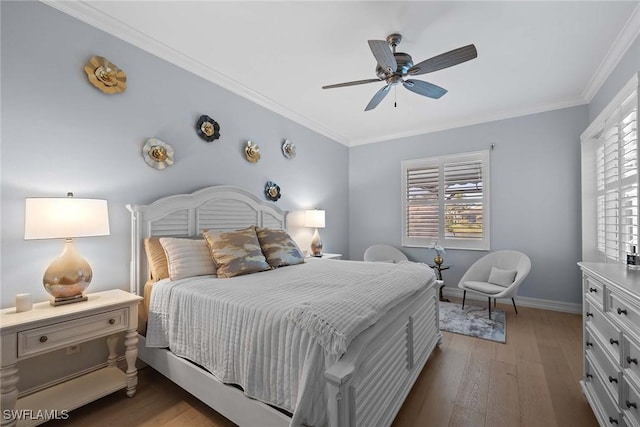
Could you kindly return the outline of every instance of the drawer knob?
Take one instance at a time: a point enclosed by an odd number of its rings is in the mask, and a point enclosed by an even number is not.
[[[586,374],[586,378],[593,378],[593,375],[588,373]]]
[[[111,318],[111,320],[110,318],[108,322],[111,326],[112,325],[116,323],[115,319]]]
[[[611,337],[609,341],[611,345],[619,345],[619,341],[617,340],[615,340],[612,338]]]
[[[628,356],[627,357],[627,363],[631,364],[632,363],[638,365],[638,361],[637,358],[632,358]]]
[[[617,419],[614,418],[610,416],[609,419],[610,424],[614,424],[618,425],[619,424]]]
[[[586,315],[588,317],[593,317],[593,313],[589,312],[587,312]]]
[[[627,310],[625,309],[617,308],[617,312],[619,315],[622,314],[627,315]]]
[[[618,379],[611,376],[609,376],[609,379],[608,377],[610,383],[618,383]]]
[[[48,337],[46,336],[41,336],[39,339],[39,340],[41,343],[45,343],[48,339]]]
[[[597,293],[597,288],[591,288],[590,286],[589,291],[590,292],[595,293],[593,292]]]
[[[625,403],[626,403],[627,408],[632,408],[637,409],[637,404],[633,402],[631,402],[627,400]]]
[[[586,342],[586,346],[588,347],[592,347],[593,345],[593,343],[591,342]]]

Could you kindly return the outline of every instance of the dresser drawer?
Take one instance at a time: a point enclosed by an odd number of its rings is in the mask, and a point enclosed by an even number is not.
[[[614,363],[607,354],[605,349],[602,347],[603,345],[598,339],[594,339],[592,329],[587,327],[586,338],[587,345],[586,352],[587,356],[591,360],[592,370],[598,371],[602,377],[606,387],[611,395],[614,396],[616,402],[618,402],[620,394],[622,376],[622,372],[617,363]]]
[[[585,299],[585,320],[586,326],[591,328],[592,335],[597,334],[604,343],[604,347],[613,359],[619,362],[620,360],[621,351],[622,335],[619,327],[609,320],[603,312],[592,306],[592,299]]]
[[[595,371],[587,382],[588,386],[592,387],[595,395],[598,401],[594,410],[601,421],[605,421],[604,425],[624,426],[625,424],[622,415],[616,402],[613,401],[607,390],[607,388],[600,376]]]
[[[75,343],[87,341],[94,337],[99,337],[126,330],[128,326],[129,308],[119,309],[53,324],[38,328],[18,332],[18,357],[30,356],[49,351],[54,349],[71,345]]]
[[[628,338],[626,338],[625,353],[623,356],[622,365],[625,369],[625,375],[630,375],[634,377],[634,381],[640,385],[640,347],[633,341],[628,340]]]
[[[640,394],[634,386],[630,385],[625,377],[623,385],[623,393],[624,399],[620,403],[624,413],[627,418],[629,418],[631,425],[640,425]]]
[[[629,328],[637,333],[637,329],[640,324],[640,309],[636,306],[628,302],[622,297],[614,293],[610,293],[609,300],[609,304],[610,308],[609,315],[614,319],[624,326]]]
[[[604,285],[596,279],[587,275],[583,275],[583,290],[584,294],[592,297],[596,302],[600,310],[604,309],[603,308],[604,294]]]

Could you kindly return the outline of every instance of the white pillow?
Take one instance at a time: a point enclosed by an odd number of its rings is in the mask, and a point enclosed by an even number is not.
[[[515,279],[517,272],[516,270],[508,270],[492,267],[488,281],[489,283],[505,287],[507,287],[513,283]]]
[[[163,237],[158,240],[165,251],[167,257],[169,276],[170,280],[176,280],[189,277],[205,275],[216,275],[216,267],[211,256],[208,245],[204,239],[195,239],[169,238]]]

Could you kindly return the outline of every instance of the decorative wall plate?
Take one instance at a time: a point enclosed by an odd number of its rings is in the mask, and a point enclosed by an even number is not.
[[[84,67],[84,69],[87,74],[89,80],[95,87],[108,94],[112,94],[122,92],[126,90],[126,74],[114,64],[104,57],[97,56],[93,56]]]
[[[157,169],[162,170],[174,163],[174,150],[169,144],[154,138],[150,138],[146,142],[142,149],[143,156],[147,164]]]
[[[207,115],[201,115],[196,124],[196,130],[199,136],[207,142],[211,142],[219,138],[220,138],[220,127],[218,123]]]
[[[295,158],[296,154],[296,147],[291,141],[287,140],[285,140],[282,145],[282,150],[283,154],[286,158],[291,159]]]
[[[268,181],[265,186],[265,188],[264,192],[267,199],[275,202],[276,201],[281,197],[280,187],[275,183],[271,181]]]
[[[253,163],[257,163],[260,159],[261,158],[260,154],[260,150],[259,146],[255,144],[251,141],[247,141],[247,144],[245,148],[245,156],[248,161]]]

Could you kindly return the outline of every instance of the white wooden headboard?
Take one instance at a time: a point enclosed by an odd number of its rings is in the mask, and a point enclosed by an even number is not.
[[[196,236],[202,233],[202,229],[239,229],[254,225],[266,228],[279,228],[286,229],[286,212],[269,202],[262,200],[246,190],[231,186],[215,186],[204,188],[189,194],[180,194],[164,197],[148,205],[126,205],[127,209],[131,212],[131,261],[130,282],[131,292],[143,296],[144,283],[150,278],[143,242],[145,238],[157,236],[173,236],[177,237]]]

